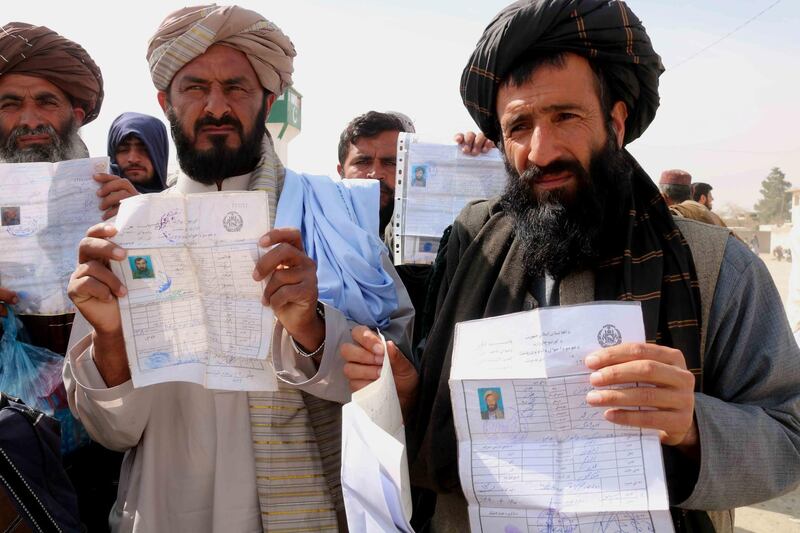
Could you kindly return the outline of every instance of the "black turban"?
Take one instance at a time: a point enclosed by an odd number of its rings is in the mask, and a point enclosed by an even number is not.
[[[572,52],[599,63],[610,86],[613,98],[625,102],[628,110],[624,143],[629,143],[641,135],[653,119],[659,104],[658,79],[664,68],[641,22],[622,0],[523,0],[510,5],[501,11],[486,28],[462,74],[461,91],[463,102],[482,131],[497,143],[501,138],[496,116],[496,98],[499,85],[523,57],[554,52]]]

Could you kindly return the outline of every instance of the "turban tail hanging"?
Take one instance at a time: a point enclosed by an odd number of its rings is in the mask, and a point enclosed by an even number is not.
[[[179,9],[166,18],[148,44],[147,58],[154,84],[158,90],[166,91],[175,75],[184,65],[205,52],[212,44],[226,45],[242,52],[246,55],[264,88],[279,96],[292,83],[293,61],[296,52],[290,39],[274,24],[255,12],[235,6],[219,7],[215,5]]]
[[[572,52],[601,63],[614,95],[627,104],[629,116],[626,122],[625,144],[637,139],[645,130],[653,119],[659,104],[658,79],[664,68],[650,41],[641,22],[623,1],[593,0],[524,0],[510,5],[498,14],[484,31],[462,75],[460,90],[464,104],[482,131],[496,142],[501,137],[497,125],[496,98],[499,85],[522,58],[550,52]]]
[[[0,28],[0,74],[19,74],[43,78],[57,87],[71,98],[72,104],[83,109],[86,115],[82,124],[87,124],[98,116],[104,96],[102,75],[100,70],[86,51],[78,44],[63,37],[47,27],[18,22],[11,22]]]

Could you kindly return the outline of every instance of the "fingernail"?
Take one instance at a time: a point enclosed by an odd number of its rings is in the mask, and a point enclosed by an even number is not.
[[[377,365],[382,365],[383,363],[383,356],[375,356],[374,359],[374,363]]]
[[[256,281],[260,281],[260,274],[258,270],[254,270],[252,274],[252,278]]]
[[[113,256],[118,259],[123,259],[126,255],[126,251],[121,248],[115,248],[112,253]]]
[[[103,230],[107,232],[110,232],[114,230],[115,228],[116,227],[110,224],[108,224],[104,226]]]
[[[601,378],[603,377],[601,372],[594,372],[590,374],[590,381],[595,381],[603,379]]]
[[[377,355],[383,355],[384,351],[383,345],[379,343],[372,346],[372,352]]]
[[[599,357],[593,354],[587,356],[584,361],[586,366],[588,367],[592,367],[596,366],[599,362]]]
[[[119,290],[118,291],[120,297],[125,297],[123,296],[127,295],[127,290],[125,286],[120,286]]]
[[[594,403],[598,403],[602,400],[602,396],[599,392],[595,391],[591,391],[589,392],[588,392],[586,397],[587,403],[593,404]]]
[[[266,247],[270,245],[271,241],[269,237],[265,235],[259,241],[259,245],[262,247]]]

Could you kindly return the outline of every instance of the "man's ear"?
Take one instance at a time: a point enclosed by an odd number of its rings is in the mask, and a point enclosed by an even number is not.
[[[76,121],[79,125],[80,126],[82,126],[86,116],[86,113],[84,109],[80,107],[73,107],[73,114]]]
[[[266,97],[265,100],[266,113],[267,117],[269,116],[271,109],[272,106],[277,98],[275,94],[270,92]]]
[[[337,164],[337,171],[340,177],[344,179],[344,170],[342,165],[341,164]]]
[[[628,112],[626,104],[621,101],[617,101],[612,108],[611,115],[612,127],[616,135],[617,147],[622,148],[625,136],[625,123],[628,116]]]
[[[168,94],[164,91],[158,91],[157,96],[158,103],[162,110],[166,116],[168,104]]]

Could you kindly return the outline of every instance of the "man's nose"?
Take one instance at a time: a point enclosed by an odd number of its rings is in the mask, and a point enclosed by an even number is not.
[[[366,176],[371,179],[376,179],[382,181],[386,179],[386,172],[383,166],[379,162],[375,162],[372,166],[370,170]]]
[[[28,103],[23,105],[19,118],[19,125],[29,127],[27,128],[33,129],[45,125],[45,122],[40,113],[36,105],[32,105],[32,103]]]
[[[142,154],[143,155],[141,150],[137,148],[133,148],[129,151],[128,156],[128,161],[131,163],[137,163],[141,162],[142,158]]]
[[[557,135],[551,126],[547,124],[537,124],[532,131],[530,139],[530,149],[528,155],[528,162],[539,167],[544,167],[559,159],[562,154],[560,142]]]
[[[215,118],[221,118],[230,112],[230,107],[227,97],[223,88],[215,85],[212,85],[209,91],[205,107],[205,112]]]

